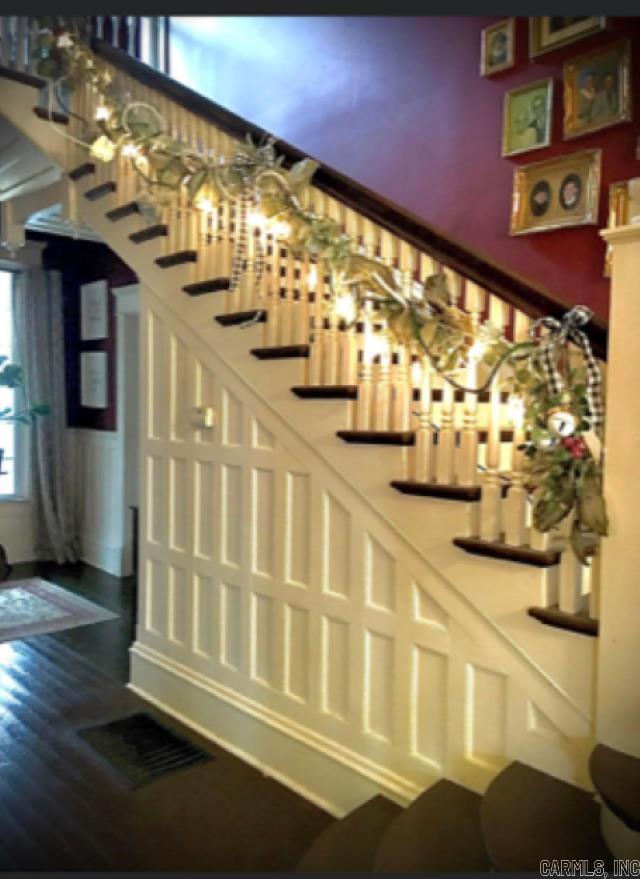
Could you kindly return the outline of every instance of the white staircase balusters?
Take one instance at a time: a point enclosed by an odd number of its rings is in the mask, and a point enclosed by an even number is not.
[[[440,406],[439,429],[437,436],[437,442],[435,476],[436,482],[443,484],[452,484],[454,480],[455,431],[454,426],[454,388],[448,380],[442,379],[442,400]]]
[[[419,389],[419,419],[416,434],[416,440],[414,460],[414,478],[417,483],[428,483],[432,481],[433,445],[433,432],[431,420],[431,402],[432,370],[429,358],[424,355],[414,360],[411,368],[413,387]]]
[[[473,486],[478,483],[478,395],[473,393],[465,393],[464,397],[459,456],[458,479],[460,485]],[[474,330],[480,326],[480,318],[484,304],[485,292],[472,282],[467,279],[464,292],[466,310],[470,313]],[[477,358],[473,356],[468,359],[465,380],[468,388],[477,388],[479,379]]]

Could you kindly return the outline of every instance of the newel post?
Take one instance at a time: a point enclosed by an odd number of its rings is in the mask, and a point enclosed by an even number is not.
[[[610,521],[610,535],[603,542],[597,686],[596,731],[598,741],[636,757],[640,757],[640,360],[640,225],[629,225],[601,232],[612,250],[612,274],[608,356],[606,383],[607,418],[605,432],[604,490]]]

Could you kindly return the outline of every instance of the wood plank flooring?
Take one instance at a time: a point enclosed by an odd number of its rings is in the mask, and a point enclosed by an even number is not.
[[[0,870],[9,871],[290,871],[315,837],[333,820],[329,815],[237,758],[160,713],[123,687],[121,676],[131,632],[131,587],[112,578],[93,588],[90,582],[102,576],[83,565],[48,578],[114,610],[120,605],[124,612],[119,621],[100,623],[79,629],[0,644]],[[109,721],[142,709],[214,754],[216,760],[165,777],[135,791],[77,735],[77,729]],[[13,577],[27,576],[24,566],[18,566]]]

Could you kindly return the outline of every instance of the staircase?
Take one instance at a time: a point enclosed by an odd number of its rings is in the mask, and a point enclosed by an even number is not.
[[[365,551],[347,562],[367,579],[365,606],[345,612],[349,589],[316,599],[333,602],[310,649],[322,642],[325,659],[344,622],[362,637],[335,648],[343,665],[355,643],[364,653],[366,694],[361,714],[349,705],[360,696],[351,686],[344,711],[331,703],[334,681],[324,676],[318,699],[326,707],[312,737],[306,708],[270,692],[261,717],[275,728],[288,707],[287,734],[348,765],[353,753],[374,784],[327,806],[344,815],[316,841],[299,865],[300,871],[538,871],[541,858],[608,858],[597,828],[598,807],[588,789],[587,759],[592,746],[593,686],[599,586],[597,566],[583,567],[562,546],[563,533],[538,534],[533,527],[518,445],[524,438],[522,425],[498,382],[480,398],[457,391],[407,346],[381,342],[382,321],[374,308],[354,329],[325,308],[329,283],[322,264],[297,259],[258,217],[249,243],[250,259],[259,240],[267,257],[260,286],[249,271],[236,291],[228,289],[238,218],[235,205],[224,201],[214,212],[194,211],[183,193],[151,224],[139,210],[135,175],[127,161],[100,164],[53,128],[79,136],[76,119],[60,113],[51,118],[39,95],[44,84],[14,57],[0,59],[1,112],[59,166],[69,219],[84,222],[130,265],[142,281],[153,320],[176,328],[169,342],[174,396],[188,379],[180,351],[192,349],[204,364],[208,356],[241,403],[251,398],[253,446],[263,456],[280,442],[342,501],[325,500],[324,528],[347,528],[346,508],[366,524]],[[511,339],[524,339],[535,316],[563,309],[501,273],[483,268],[482,261],[324,168],[309,196],[312,208],[333,218],[372,255],[383,256],[410,292],[414,280],[444,270],[456,304],[470,314],[476,326],[488,319]],[[135,99],[153,103],[168,121],[171,134],[212,153],[233,153],[241,121],[117,50],[96,41],[93,48]],[[188,658],[170,623],[168,639],[149,626],[134,649],[134,671],[143,681],[145,662],[160,667],[225,699],[238,684],[237,669],[222,669],[214,687],[205,660]],[[170,454],[189,418],[170,398],[171,436],[151,430],[143,448],[149,458]],[[415,702],[426,698],[443,718],[442,740],[425,731]],[[400,696],[370,670],[391,656],[401,656],[393,666]],[[74,112],[89,119],[95,114],[95,95],[83,89],[74,98]],[[265,687],[247,684],[236,707],[255,712]],[[197,717],[193,698],[168,706],[205,730],[209,720]],[[151,408],[167,404],[165,379],[150,377]],[[143,571],[156,565],[151,522],[143,539]],[[396,698],[408,722],[401,733],[387,725]],[[233,418],[234,397],[222,396],[223,434]],[[305,636],[291,627],[284,648],[303,651]],[[296,482],[289,480],[285,505],[298,503]],[[14,226],[22,221],[18,199],[9,212]],[[173,565],[175,546],[156,558]],[[253,603],[254,625],[260,626],[260,604]],[[197,405],[208,403],[201,381]]]

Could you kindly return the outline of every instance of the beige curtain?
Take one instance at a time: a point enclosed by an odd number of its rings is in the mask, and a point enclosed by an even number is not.
[[[16,283],[15,312],[17,351],[16,360],[23,366],[27,399],[33,404],[47,404],[51,410],[48,415],[38,418],[30,430],[32,495],[35,509],[36,553],[39,559],[55,559],[59,564],[78,560],[78,539],[74,511],[73,483],[67,449],[64,349],[64,331],[60,274],[56,271],[45,271],[40,268],[28,268],[19,275]]]

